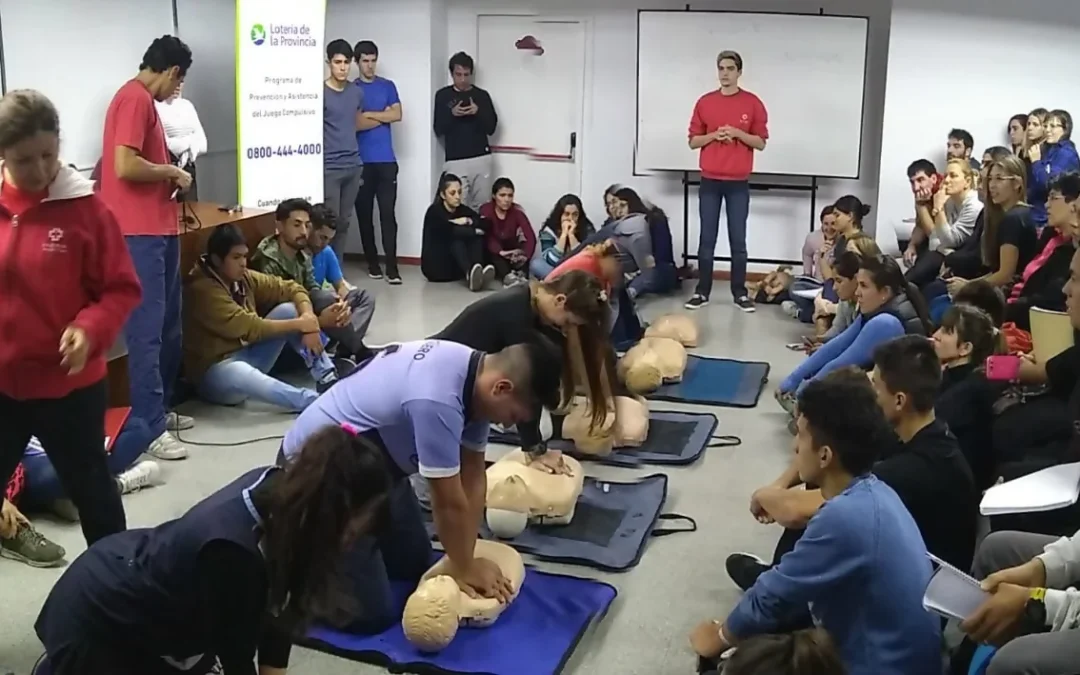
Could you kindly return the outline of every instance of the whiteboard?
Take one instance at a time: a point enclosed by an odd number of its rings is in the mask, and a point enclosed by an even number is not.
[[[63,161],[83,169],[93,167],[100,158],[105,112],[113,96],[122,84],[136,75],[143,55],[154,38],[173,33],[172,3],[168,0],[4,0],[0,5],[6,90],[33,88],[48,96],[58,109],[61,127],[61,154]]]
[[[755,173],[844,178],[859,178],[863,116],[868,20],[864,17],[692,11],[640,11],[638,25],[637,121],[635,170],[698,171],[698,152],[688,149],[688,123],[697,99],[718,87],[715,59],[721,50],[734,50],[742,56],[744,65],[740,86],[760,97],[768,112],[770,136],[766,150],[755,155]]]

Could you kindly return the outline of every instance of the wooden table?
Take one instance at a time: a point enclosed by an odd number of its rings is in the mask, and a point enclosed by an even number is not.
[[[233,213],[221,211],[218,204],[207,202],[194,202],[182,205],[179,237],[181,250],[180,274],[184,277],[192,269],[198,259],[205,251],[207,240],[214,229],[224,224],[232,224],[238,227],[244,235],[249,247],[253,252],[261,239],[273,233],[275,229],[274,212],[257,209],[246,209]],[[108,366],[109,406],[114,407],[124,407],[130,405],[127,357],[127,351],[121,342],[110,351]]]

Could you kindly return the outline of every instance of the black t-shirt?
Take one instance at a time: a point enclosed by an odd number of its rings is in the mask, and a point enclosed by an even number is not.
[[[1069,454],[1073,457],[1080,458],[1080,345],[1074,345],[1048,361],[1046,365],[1046,370],[1052,393],[1060,399],[1067,401],[1067,407],[1073,423],[1073,433]]]
[[[913,517],[930,552],[962,570],[970,569],[974,554],[979,498],[970,467],[960,450],[956,439],[949,431],[944,421],[937,420],[918,432],[908,443],[900,444],[897,450],[874,466],[873,473],[896,492]]]
[[[937,418],[947,424],[949,430],[956,438],[959,446],[971,469],[978,489],[985,489],[993,483],[995,464],[992,446],[993,406],[1002,388],[999,384],[989,382],[974,363],[944,369],[935,407]]]
[[[459,343],[486,353],[496,353],[509,346],[534,341],[540,333],[560,345],[562,337],[558,331],[542,323],[534,309],[530,284],[521,284],[492,293],[466,307],[450,324],[431,338]]]
[[[1017,205],[1007,212],[999,224],[996,235],[996,246],[1012,245],[1018,249],[1018,260],[1015,274],[1019,276],[1036,254],[1038,241],[1035,224],[1031,217],[1030,208],[1024,205]]]

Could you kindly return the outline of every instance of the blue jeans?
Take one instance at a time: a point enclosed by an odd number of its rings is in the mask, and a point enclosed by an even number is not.
[[[27,481],[23,500],[29,509],[45,509],[52,502],[66,497],[66,493],[51,461],[46,454],[26,455],[23,460]],[[110,475],[115,476],[130,468],[155,438],[144,421],[134,417],[129,417],[114,441],[106,461]]]
[[[650,269],[644,270],[630,281],[628,287],[628,292],[632,300],[648,294],[666,294],[678,288],[678,275],[674,264],[659,265]]]
[[[142,290],[141,302],[130,315],[124,329],[128,358],[130,397],[133,417],[143,420],[155,439],[165,432],[167,408],[170,404],[182,357],[180,250],[179,237],[174,236],[129,236],[125,238]]]
[[[318,395],[313,389],[296,387],[273,377],[268,374],[287,343],[301,357],[317,382],[322,381],[334,372],[334,366],[325,352],[315,357],[303,346],[301,333],[293,333],[246,346],[218,363],[210,367],[197,385],[198,394],[205,400],[220,405],[237,405],[248,399],[269,403],[294,412],[302,411],[317,399]],[[273,309],[265,318],[272,320],[288,320],[298,318],[296,307],[291,303],[282,303]]]
[[[529,264],[529,269],[533,277],[543,281],[554,269],[554,267],[541,257],[536,257],[531,260]]]
[[[699,278],[696,293],[708,299],[712,289],[715,251],[719,228],[721,206],[726,202],[727,225],[731,262],[731,292],[735,299],[747,296],[746,283],[747,252],[746,231],[750,198],[749,181],[724,181],[702,178],[699,189],[699,207],[700,235],[698,253]]]

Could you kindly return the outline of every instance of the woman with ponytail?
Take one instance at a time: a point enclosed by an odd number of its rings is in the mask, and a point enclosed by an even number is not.
[[[496,353],[511,345],[535,341],[541,334],[561,347],[563,354],[562,392],[564,408],[580,383],[584,386],[595,424],[603,424],[612,395],[611,375],[614,371],[614,354],[608,338],[610,321],[609,316],[608,292],[600,278],[581,270],[572,270],[564,273],[550,275],[545,281],[514,286],[489,295],[469,306],[448,326],[431,338],[459,343],[487,353]],[[543,470],[562,473],[565,469],[560,452],[547,450],[540,431],[541,410],[537,409],[532,419],[517,426],[520,443]]]
[[[381,451],[347,427],[327,427],[311,437],[296,458],[284,467],[255,468],[193,507],[184,516],[154,528],[129,530],[98,541],[70,565],[50,592],[34,629],[47,650],[48,671],[56,675],[86,675],[184,672],[194,675],[210,673],[218,660],[225,673],[255,673],[256,657],[262,675],[285,673],[293,638],[302,636],[313,619],[341,622],[355,609],[345,604],[352,595],[342,591],[338,568],[343,552],[377,519],[391,482]]]

